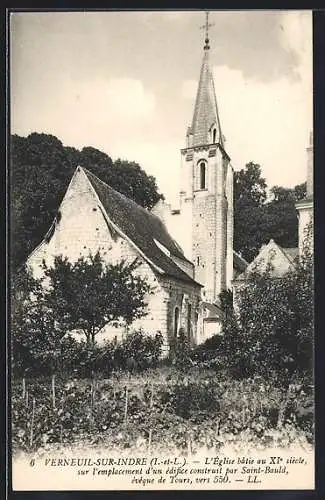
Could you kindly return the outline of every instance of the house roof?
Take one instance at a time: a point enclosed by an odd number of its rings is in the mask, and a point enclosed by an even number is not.
[[[207,310],[207,315],[205,319],[220,318],[224,315],[223,314],[222,310],[218,305],[203,301],[202,304],[202,308]]]
[[[283,248],[272,239],[266,244],[262,245],[262,246],[258,254],[255,258],[239,276],[234,281],[245,281],[252,271],[257,271],[261,268],[264,269],[264,265],[272,262],[273,255],[271,254],[275,252],[282,254],[288,261],[290,266],[295,265],[296,260],[298,257],[298,247],[288,248]],[[275,277],[284,273],[280,268],[276,267],[272,271],[272,276]]]
[[[298,247],[287,248],[281,247],[280,247],[290,261],[293,262],[298,258],[299,252]]]
[[[172,255],[189,263],[176,243],[168,232],[163,222],[156,216],[102,181],[87,169],[78,167],[83,170],[94,189],[108,217],[136,246],[152,263],[163,271],[167,275],[196,285],[201,286],[182,270],[175,263],[172,259]],[[171,258],[163,252],[155,242],[155,239],[165,247],[171,255]]]

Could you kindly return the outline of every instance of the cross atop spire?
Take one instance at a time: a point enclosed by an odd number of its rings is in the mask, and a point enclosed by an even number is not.
[[[209,42],[209,28],[215,25],[215,23],[209,23],[209,11],[205,11],[206,20],[204,25],[200,26],[200,29],[205,29],[205,41],[204,50],[208,50],[210,49]]]

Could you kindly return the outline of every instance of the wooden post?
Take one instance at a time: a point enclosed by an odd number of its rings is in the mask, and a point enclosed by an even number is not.
[[[29,393],[28,395],[28,390],[26,390],[26,405],[28,408],[28,403],[29,403],[28,399]]]
[[[188,440],[188,444],[187,442],[188,446],[188,455],[190,458],[192,453],[191,446],[191,439],[189,435]]]
[[[153,406],[153,384],[151,384],[151,391],[150,404],[150,408],[154,407]]]
[[[33,443],[33,435],[34,427],[35,409],[35,399],[33,396],[32,409],[31,421],[30,432],[30,447],[32,447]]]
[[[151,447],[152,435],[152,429],[151,427],[149,431],[148,444],[148,453],[150,456],[151,451]]]
[[[55,386],[55,375],[52,375],[52,404],[54,410],[56,406]]]
[[[217,421],[217,436],[220,436],[220,428],[221,424],[221,420],[220,417]]]
[[[92,423],[94,419],[93,409],[94,405],[94,381],[92,378],[91,385],[91,419]]]
[[[128,389],[126,385],[125,387],[125,403],[124,420],[124,424],[128,423],[127,422],[127,418],[128,404]]]
[[[25,399],[26,389],[26,382],[25,377],[23,377],[22,382],[22,398]]]

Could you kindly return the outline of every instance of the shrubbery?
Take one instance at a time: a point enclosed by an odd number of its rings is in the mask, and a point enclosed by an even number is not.
[[[130,372],[140,372],[148,368],[157,366],[162,355],[163,337],[159,332],[154,336],[147,335],[144,331],[140,330],[129,333],[119,344],[107,341],[104,345],[90,344],[83,341],[79,342],[69,335],[62,338],[57,351],[49,350],[43,345],[42,356],[35,356],[35,349],[31,346],[24,346],[24,353],[17,346],[13,363],[13,376],[48,376],[54,373],[66,376],[72,374],[79,377],[91,377],[93,373],[109,376],[113,371],[126,370]]]
[[[215,351],[216,356],[225,357],[230,375],[236,378],[244,378],[258,376],[268,377],[274,381],[287,385],[295,379],[306,378],[312,383],[313,371],[314,319],[313,312],[314,304],[313,281],[313,259],[307,244],[304,251],[294,269],[277,278],[272,277],[270,267],[263,272],[255,272],[251,274],[238,291],[234,310],[228,314],[224,323],[222,340],[220,346]]]

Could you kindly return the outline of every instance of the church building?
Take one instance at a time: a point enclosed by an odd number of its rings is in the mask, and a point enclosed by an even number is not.
[[[222,132],[209,56],[210,48],[207,31],[203,57],[192,123],[186,134],[186,145],[181,151],[181,183],[179,208],[175,210],[161,200],[150,212],[110,187],[85,168],[77,167],[51,227],[40,244],[29,257],[27,263],[37,277],[42,274],[41,264],[43,259],[49,266],[57,255],[67,256],[71,261],[100,251],[106,261],[114,263],[122,259],[130,262],[136,258],[140,261],[139,273],[151,284],[153,293],[147,296],[147,315],[130,326],[130,330],[142,327],[146,333],[155,334],[158,330],[163,334],[167,349],[182,327],[192,344],[199,344],[212,335],[220,332],[222,317],[219,300],[219,293],[230,288],[234,277],[245,270],[248,263],[233,251],[233,169]],[[98,341],[123,335],[124,330],[108,326],[97,337]]]

